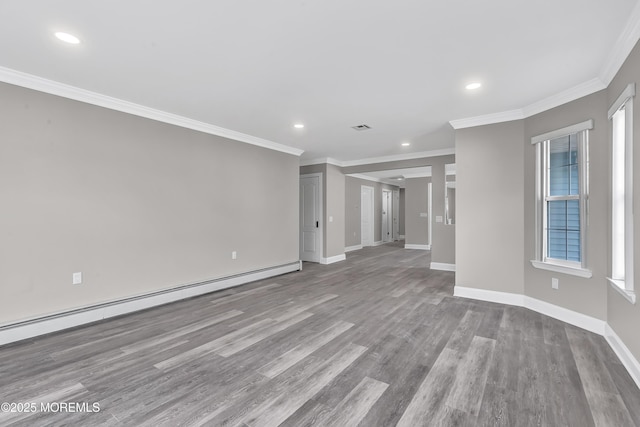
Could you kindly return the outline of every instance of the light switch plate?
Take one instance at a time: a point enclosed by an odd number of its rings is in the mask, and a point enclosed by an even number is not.
[[[82,272],[75,272],[74,274],[73,272],[72,283],[74,285],[78,285],[82,283]]]

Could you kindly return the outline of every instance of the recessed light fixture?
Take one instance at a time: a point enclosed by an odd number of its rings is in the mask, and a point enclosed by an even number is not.
[[[407,147],[411,145],[411,143],[409,142],[404,142],[401,144],[403,147]]]
[[[304,124],[300,123],[296,123],[295,125],[294,123],[294,128],[299,129],[301,129],[305,127]]]
[[[401,181],[405,179],[401,177],[400,177],[396,179],[399,181]]]
[[[78,44],[80,43],[80,39],[73,35],[63,32],[56,32],[54,35],[59,39],[67,43],[72,44]]]
[[[479,88],[483,85],[482,84],[478,82],[474,82],[466,85],[465,88],[468,90],[474,90]]]

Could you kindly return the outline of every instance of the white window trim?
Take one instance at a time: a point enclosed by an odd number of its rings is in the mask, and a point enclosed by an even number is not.
[[[634,286],[634,243],[633,239],[634,233],[633,227],[634,223],[633,216],[633,101],[635,94],[635,83],[630,83],[624,90],[608,110],[608,117],[611,122],[614,115],[623,107],[625,108],[625,212],[624,216],[625,230],[625,235],[631,237],[625,239],[625,280],[620,280],[606,277],[611,286],[632,304],[636,303],[636,296]],[[613,247],[613,241],[611,241],[611,247]],[[610,208],[613,209],[613,203]]]
[[[579,161],[580,173],[580,196],[581,204],[580,209],[582,214],[580,218],[581,248],[581,263],[551,259],[547,259],[546,254],[545,241],[543,234],[546,227],[544,210],[545,202],[544,197],[546,185],[546,174],[544,166],[540,163],[543,156],[544,146],[543,142],[576,133],[592,130],[595,122],[591,119],[586,121],[549,132],[531,138],[531,143],[536,146],[536,205],[535,226],[536,259],[530,261],[533,267],[546,270],[587,278],[592,278],[592,271],[587,268],[586,233],[588,225],[588,197],[589,193],[588,184],[588,132],[586,132],[584,140],[580,141],[581,156],[587,157]]]

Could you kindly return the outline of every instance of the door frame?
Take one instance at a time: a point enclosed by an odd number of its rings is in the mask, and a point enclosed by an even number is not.
[[[396,241],[399,240],[399,220],[400,222],[399,213],[400,212],[399,205],[399,196],[400,190],[399,189],[395,190],[392,190],[393,218],[393,226],[392,241]]]
[[[304,178],[309,178],[318,177],[318,192],[319,196],[317,217],[318,219],[317,236],[318,246],[319,246],[317,259],[309,262],[316,262],[320,263],[324,256],[324,233],[323,200],[324,196],[323,189],[323,172],[318,173],[302,174],[299,177],[299,213],[300,217],[299,224],[299,257],[302,261],[302,251],[303,245],[302,240],[303,236],[302,229],[302,200],[300,197],[300,181]]]
[[[369,208],[370,214],[371,219],[369,229],[369,233],[371,237],[371,245],[372,247],[375,243],[375,188],[371,186],[361,185],[361,204],[360,202],[361,210],[360,222],[361,226],[361,246],[365,246],[363,238],[364,234],[363,232],[364,228],[363,214],[365,209],[363,202],[362,204],[364,189],[371,192],[371,202]]]
[[[384,212],[385,202],[387,207],[386,212],[386,221],[386,225],[384,219],[384,215],[381,219],[381,233],[382,241],[386,243],[393,241],[393,203],[392,190],[386,189],[382,189],[382,212]],[[385,225],[386,227],[387,235],[385,235]]]

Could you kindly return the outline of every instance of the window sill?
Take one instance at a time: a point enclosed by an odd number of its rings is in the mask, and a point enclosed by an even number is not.
[[[536,260],[530,260],[533,267],[540,269],[557,272],[580,277],[587,278],[592,278],[592,271],[587,269],[579,268],[575,268],[557,264],[547,262],[543,262]]]
[[[616,280],[609,278],[607,278],[612,288],[619,292],[622,296],[630,302],[630,303],[635,305],[636,299],[635,292],[625,289],[625,282],[620,280]]]

